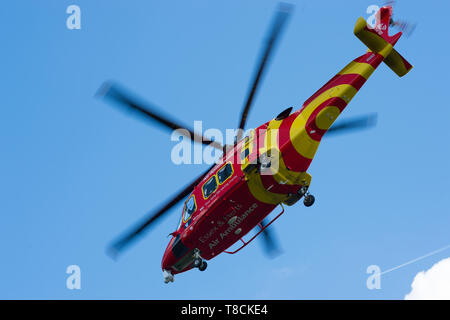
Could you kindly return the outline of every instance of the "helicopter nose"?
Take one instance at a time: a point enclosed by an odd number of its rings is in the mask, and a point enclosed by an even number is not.
[[[171,267],[176,263],[176,259],[171,249],[172,243],[173,243],[173,239],[172,239],[166,249],[163,256],[161,266],[163,270],[171,270]]]

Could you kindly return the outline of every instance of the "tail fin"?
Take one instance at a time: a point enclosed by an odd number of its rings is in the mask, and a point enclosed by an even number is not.
[[[393,47],[402,35],[402,31],[390,37],[388,33],[392,14],[392,7],[386,6],[381,8],[376,14],[376,23],[374,28],[370,27],[362,17],[359,18],[355,24],[354,33],[369,49],[369,50],[377,53],[381,55],[385,58],[384,61],[388,67],[392,69],[400,77],[407,73],[412,69],[412,65],[396,51]]]

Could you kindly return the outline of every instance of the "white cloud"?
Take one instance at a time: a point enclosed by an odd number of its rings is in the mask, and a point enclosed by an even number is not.
[[[439,300],[450,300],[450,258],[446,258],[433,265],[430,269],[418,273],[415,277],[411,285],[412,289],[404,298],[408,300],[428,300],[432,299]]]

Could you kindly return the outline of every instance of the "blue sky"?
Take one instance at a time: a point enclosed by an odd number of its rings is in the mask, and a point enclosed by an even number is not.
[[[125,114],[93,96],[104,80],[114,79],[193,127],[193,120],[202,120],[205,128],[235,128],[252,72],[277,2],[268,0],[222,1],[120,1],[8,1],[0,12],[2,40],[1,114],[0,200],[0,299],[294,299],[401,299],[409,292],[414,275],[450,255],[449,249],[382,276],[380,290],[366,289],[366,268],[374,264],[386,270],[450,244],[448,207],[450,170],[449,133],[447,15],[450,5],[447,1],[397,1],[396,16],[419,22],[413,37],[400,39],[396,47],[415,67],[402,79],[382,64],[346,109],[342,117],[378,112],[378,126],[370,131],[324,139],[311,166],[312,190],[317,203],[309,209],[298,203],[276,222],[274,229],[284,252],[278,259],[267,260],[257,242],[233,256],[223,254],[211,261],[206,272],[193,271],[177,276],[174,284],[164,285],[160,268],[161,256],[180,217],[180,205],[116,263],[104,254],[108,243],[207,167],[198,165],[174,165],[169,158],[173,143],[169,134]],[[366,7],[377,2],[354,0],[341,3],[334,1],[290,1],[297,5],[266,75],[249,118],[249,127],[256,127],[290,106],[299,107],[309,96],[351,60],[367,50],[353,34],[353,26],[359,15],[368,18]],[[66,8],[73,3],[81,7],[81,30],[66,29]],[[81,266],[81,290],[66,289],[66,267],[73,264]]]

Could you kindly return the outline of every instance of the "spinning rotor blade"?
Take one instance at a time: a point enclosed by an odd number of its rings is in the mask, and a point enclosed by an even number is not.
[[[263,249],[265,253],[270,257],[268,258],[274,258],[279,255],[281,254],[281,250],[277,241],[272,231],[267,228],[261,233],[261,235],[263,242]],[[260,227],[264,228],[267,224],[267,220],[265,219],[261,221],[261,225]]]
[[[257,62],[258,67],[253,79],[242,111],[238,128],[239,129],[237,139],[238,142],[242,138],[242,134],[246,124],[247,116],[252,105],[253,100],[259,85],[261,79],[264,73],[265,68],[272,52],[280,35],[285,24],[292,10],[292,5],[281,3],[276,14],[274,23],[270,31],[270,35],[267,42],[260,59],[258,63]]]
[[[390,26],[398,28],[404,35],[408,38],[412,35],[417,26],[416,22],[405,21],[407,20],[394,19],[392,15],[390,23]],[[386,1],[384,5],[387,6],[391,6],[393,9],[395,6],[395,2],[397,2],[392,0],[390,1]]]
[[[171,208],[177,204],[192,192],[194,188],[209,171],[213,167],[211,167],[190,184],[188,185],[176,195],[171,199],[164,204],[158,209],[152,213],[140,223],[114,243],[108,248],[107,252],[112,258],[116,258],[120,252],[140,235],[157,220],[168,212]]]
[[[396,27],[408,38],[412,35],[417,26],[417,23],[410,22],[402,20],[393,20],[391,23],[392,26]]]
[[[219,143],[206,138],[183,125],[180,124],[172,120],[158,112],[156,107],[147,103],[139,102],[117,86],[106,81],[101,87],[97,93],[97,96],[102,96],[118,103],[130,111],[135,111],[138,115],[142,116],[146,119],[152,120],[165,127],[173,130],[184,129],[179,131],[181,134],[189,138],[195,142],[198,142],[206,145],[210,145],[218,149],[223,150],[223,146]]]
[[[376,125],[377,117],[377,113],[372,113],[374,114],[370,114],[340,121],[331,126],[331,128],[326,132],[325,136],[327,136],[335,134],[346,133],[350,131],[360,130],[367,129]]]

